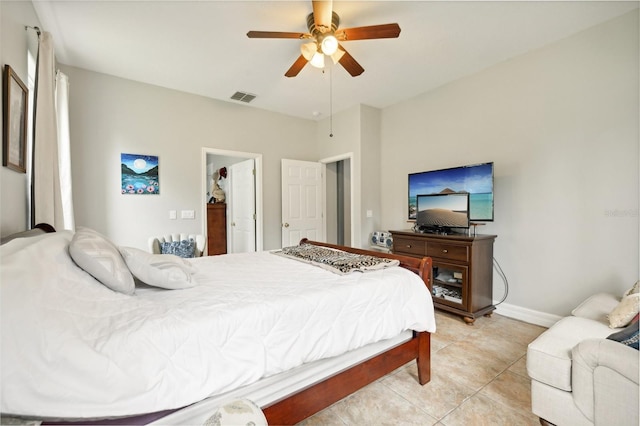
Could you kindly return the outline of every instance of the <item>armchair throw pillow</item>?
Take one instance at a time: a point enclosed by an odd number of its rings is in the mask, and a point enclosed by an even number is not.
[[[624,297],[608,316],[611,328],[618,328],[627,326],[631,321],[640,311],[640,293],[633,293]]]
[[[191,258],[195,257],[195,242],[192,238],[188,240],[165,242],[161,242],[161,254],[172,254],[184,258]]]
[[[639,316],[637,313],[636,315],[629,324],[622,330],[612,334],[606,339],[617,341],[633,348],[639,351],[640,329],[640,324],[638,320]]]

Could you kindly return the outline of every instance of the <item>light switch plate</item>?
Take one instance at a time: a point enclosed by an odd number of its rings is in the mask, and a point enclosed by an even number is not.
[[[182,210],[181,213],[181,218],[184,219],[194,219],[195,217],[195,211],[193,210]]]
[[[170,210],[169,213],[169,219],[172,220],[176,220],[177,218],[177,211],[175,210]]]

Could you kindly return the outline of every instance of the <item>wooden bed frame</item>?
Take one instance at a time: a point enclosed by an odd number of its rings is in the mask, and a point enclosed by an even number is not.
[[[414,332],[412,339],[305,389],[293,394],[282,400],[267,406],[261,407],[270,425],[293,425],[328,407],[336,402],[402,366],[414,359],[417,361],[419,384],[424,385],[430,381],[430,332]],[[432,260],[427,257],[420,259],[411,257],[371,251],[312,241],[305,238],[301,240],[300,244],[305,243],[338,249],[353,253],[370,255],[399,260],[400,266],[410,270],[420,276],[427,287],[431,290],[431,280]]]
[[[419,384],[424,385],[430,381],[430,332],[414,332],[411,339],[304,389],[296,392],[277,402],[261,407],[269,425],[293,425],[309,417],[413,360],[417,361]],[[431,291],[431,281],[432,261],[429,257],[417,258],[312,241],[305,238],[301,240],[300,244],[304,243],[333,248],[353,253],[399,260],[400,266],[418,274]],[[162,418],[181,409],[173,409],[144,415],[115,419],[91,421],[43,422],[44,425],[71,425],[80,423],[84,425],[142,425]],[[46,232],[56,232],[52,229],[42,229]]]

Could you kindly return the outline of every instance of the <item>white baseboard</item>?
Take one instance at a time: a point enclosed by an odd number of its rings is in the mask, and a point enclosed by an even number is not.
[[[529,323],[547,327],[549,327],[562,318],[563,317],[543,312],[537,311],[522,307],[505,303],[502,303],[496,307],[495,313],[501,315]]]

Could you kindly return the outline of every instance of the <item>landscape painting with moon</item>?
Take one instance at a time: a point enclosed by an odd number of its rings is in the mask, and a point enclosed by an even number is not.
[[[121,194],[128,194],[151,195],[160,193],[159,183],[158,160],[157,156],[131,154],[121,153]]]

